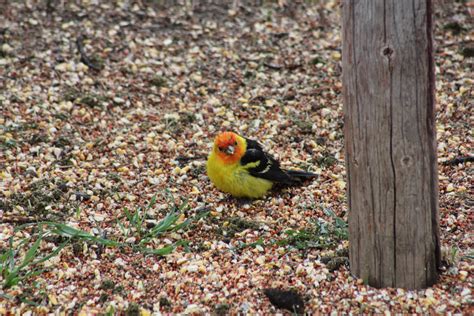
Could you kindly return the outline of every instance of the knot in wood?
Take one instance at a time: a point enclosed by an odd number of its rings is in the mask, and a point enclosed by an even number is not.
[[[409,156],[404,156],[401,161],[402,161],[402,164],[403,166],[407,166],[411,165],[412,161],[412,158]]]
[[[388,46],[387,46],[382,49],[382,54],[387,57],[390,58],[393,53],[394,52],[392,48]]]

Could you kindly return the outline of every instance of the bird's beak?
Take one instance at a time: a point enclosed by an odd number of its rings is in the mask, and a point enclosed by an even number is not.
[[[235,150],[234,146],[229,146],[225,149],[225,153],[229,155],[233,155],[235,151]]]

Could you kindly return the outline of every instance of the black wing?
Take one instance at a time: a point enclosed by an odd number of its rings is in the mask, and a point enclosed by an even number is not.
[[[261,144],[256,141],[249,139],[244,137],[247,143],[247,148],[245,149],[256,149],[263,152],[263,148]]]
[[[256,141],[245,138],[247,143],[247,150],[252,149],[254,149],[261,152],[265,157],[271,161],[271,163],[277,165],[275,166],[279,166],[279,162],[275,159],[269,154],[264,152],[263,147],[261,144]]]
[[[248,169],[249,173],[254,176],[272,181],[288,184],[295,184],[300,183],[305,180],[317,177],[317,175],[311,172],[296,170],[285,170],[281,169],[278,161],[269,154],[264,152],[262,145],[256,141],[245,138],[247,143],[247,149],[241,161],[241,165],[246,165],[244,164],[259,162],[257,166]]]
[[[261,145],[254,141],[248,142],[248,148],[244,155],[241,159],[241,165],[245,165],[249,163],[259,163],[254,167],[248,169],[249,173],[253,176],[269,180],[271,181],[284,183],[289,184],[295,183],[295,179],[288,174],[280,168],[279,163],[272,157],[268,154],[263,151]]]

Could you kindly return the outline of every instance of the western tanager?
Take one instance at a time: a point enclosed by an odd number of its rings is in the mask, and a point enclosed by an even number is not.
[[[272,187],[274,183],[293,184],[301,183],[304,179],[311,179],[317,175],[310,172],[294,170],[284,170],[280,168],[279,162],[263,150],[262,146],[256,141],[248,139],[232,132],[222,132],[215,138],[212,150],[207,161],[207,174],[214,185],[219,189],[230,194],[235,197],[259,198],[265,195]]]

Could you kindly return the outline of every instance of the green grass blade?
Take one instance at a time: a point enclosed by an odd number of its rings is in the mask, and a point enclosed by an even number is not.
[[[71,240],[69,239],[62,243],[53,251],[48,255],[32,263],[32,265],[35,265],[41,263],[50,259],[51,258],[56,256],[63,248],[69,244]]]
[[[209,215],[210,211],[203,211],[194,216],[194,217],[186,219],[184,222],[179,224],[175,226],[170,230],[174,231],[177,231],[186,227],[193,222],[196,222],[205,217]]]
[[[146,207],[145,211],[146,210],[147,211],[151,209],[156,203],[157,199],[157,195],[156,194],[154,195],[153,196],[150,201]]]
[[[91,234],[64,224],[52,222],[41,222],[55,229],[51,231],[56,234],[64,237],[84,239],[104,245],[109,246],[120,246],[121,244],[119,242],[104,238],[95,236]]]
[[[188,202],[189,201],[185,200],[178,206],[178,210],[181,211],[183,211],[186,207],[187,209],[188,203]]]
[[[31,247],[26,253],[23,261],[19,266],[17,269],[20,270],[32,262],[36,256],[38,251],[38,249],[42,240],[44,235],[42,231],[42,225],[40,225],[40,231],[38,236],[36,240]]]
[[[125,207],[124,210],[124,212],[128,221],[130,222],[128,223],[132,223],[133,219],[131,214],[128,209],[128,208]]]
[[[6,249],[5,252],[0,255],[0,275],[4,275],[4,271],[7,271],[10,266],[11,268],[12,262],[13,259],[14,261],[14,251],[11,249]]]
[[[18,275],[18,273],[10,273],[5,279],[3,286],[4,289],[6,289],[16,285],[19,283],[20,279]]]
[[[180,214],[176,212],[169,212],[163,220],[159,222],[156,226],[152,228],[151,233],[155,236],[161,233],[164,233],[169,230],[169,229],[172,225],[176,223],[180,216]]]
[[[138,223],[139,225],[140,214],[141,208],[138,208],[137,211],[136,210],[132,216],[131,224],[135,226],[137,229]]]
[[[119,227],[119,228],[124,236],[124,237],[128,237],[128,232],[124,225],[117,219],[116,221]]]

